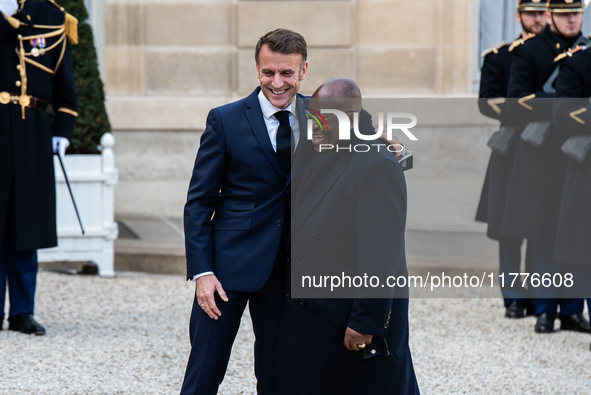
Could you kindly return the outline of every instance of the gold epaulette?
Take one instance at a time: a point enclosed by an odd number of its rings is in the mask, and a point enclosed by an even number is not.
[[[67,36],[69,40],[72,44],[78,44],[78,19],[72,15],[68,13],[65,9],[55,2],[55,0],[49,0],[49,2],[58,8],[65,13],[65,31]]]
[[[516,48],[521,45],[522,45],[527,41],[532,38],[536,36],[534,35],[536,34],[530,33],[524,38],[520,38],[512,42],[510,46],[509,47],[509,52],[511,52]]]
[[[566,51],[560,54],[556,57],[554,58],[554,62],[557,62],[567,57],[572,57],[573,54],[582,50],[586,50],[584,49],[588,48],[584,45],[577,45],[575,48],[566,50]]]
[[[487,56],[487,55],[491,53],[498,54],[499,50],[505,46],[508,45],[504,40],[502,43],[495,47],[490,48],[484,51],[481,56],[483,58]]]
[[[71,43],[75,45],[78,44],[79,40],[78,35],[78,19],[76,18],[72,15],[66,12],[66,19],[65,21],[66,33]]]

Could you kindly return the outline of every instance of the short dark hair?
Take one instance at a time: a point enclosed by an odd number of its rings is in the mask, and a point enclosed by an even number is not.
[[[265,45],[267,45],[271,51],[286,54],[298,54],[302,55],[302,66],[304,65],[307,59],[307,44],[303,36],[296,32],[286,29],[280,28],[269,32],[262,36],[257,43],[255,51],[255,59],[257,66],[259,63],[259,55],[261,48]]]

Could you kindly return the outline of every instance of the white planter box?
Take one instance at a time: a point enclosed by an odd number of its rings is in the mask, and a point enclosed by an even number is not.
[[[118,180],[118,171],[115,166],[113,148],[115,141],[112,133],[107,133],[101,137],[102,151],[100,155],[65,155],[64,163],[85,231],[85,236],[81,231],[75,211],[58,158],[54,158],[56,185],[58,247],[38,251],[39,262],[93,262],[97,264],[100,276],[114,276],[114,241],[118,235],[118,228],[114,218],[114,187]]]

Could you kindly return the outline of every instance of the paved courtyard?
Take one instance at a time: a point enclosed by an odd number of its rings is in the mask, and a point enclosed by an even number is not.
[[[38,278],[37,319],[47,327],[47,335],[43,337],[28,336],[6,330],[0,331],[0,346],[4,360],[0,366],[0,394],[175,394],[179,391],[189,350],[187,329],[194,287],[179,276],[120,273],[114,278],[91,277],[42,271]],[[500,300],[495,298],[471,299],[413,299],[410,304],[411,344],[417,377],[423,394],[517,394],[590,394],[591,372],[590,335],[561,331],[548,335],[536,335],[533,330],[535,319],[509,320],[504,318]],[[221,395],[255,394],[252,353],[253,340],[249,319],[244,318],[225,380],[220,390]]]

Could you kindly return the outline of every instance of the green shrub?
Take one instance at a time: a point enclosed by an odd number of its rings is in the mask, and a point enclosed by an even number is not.
[[[78,45],[70,45],[72,56],[78,100],[78,116],[73,137],[67,152],[71,154],[97,154],[102,134],[112,131],[105,106],[104,87],[99,72],[97,56],[92,29],[88,22],[88,14],[83,0],[57,0],[58,4],[79,20],[78,31],[79,41]]]

